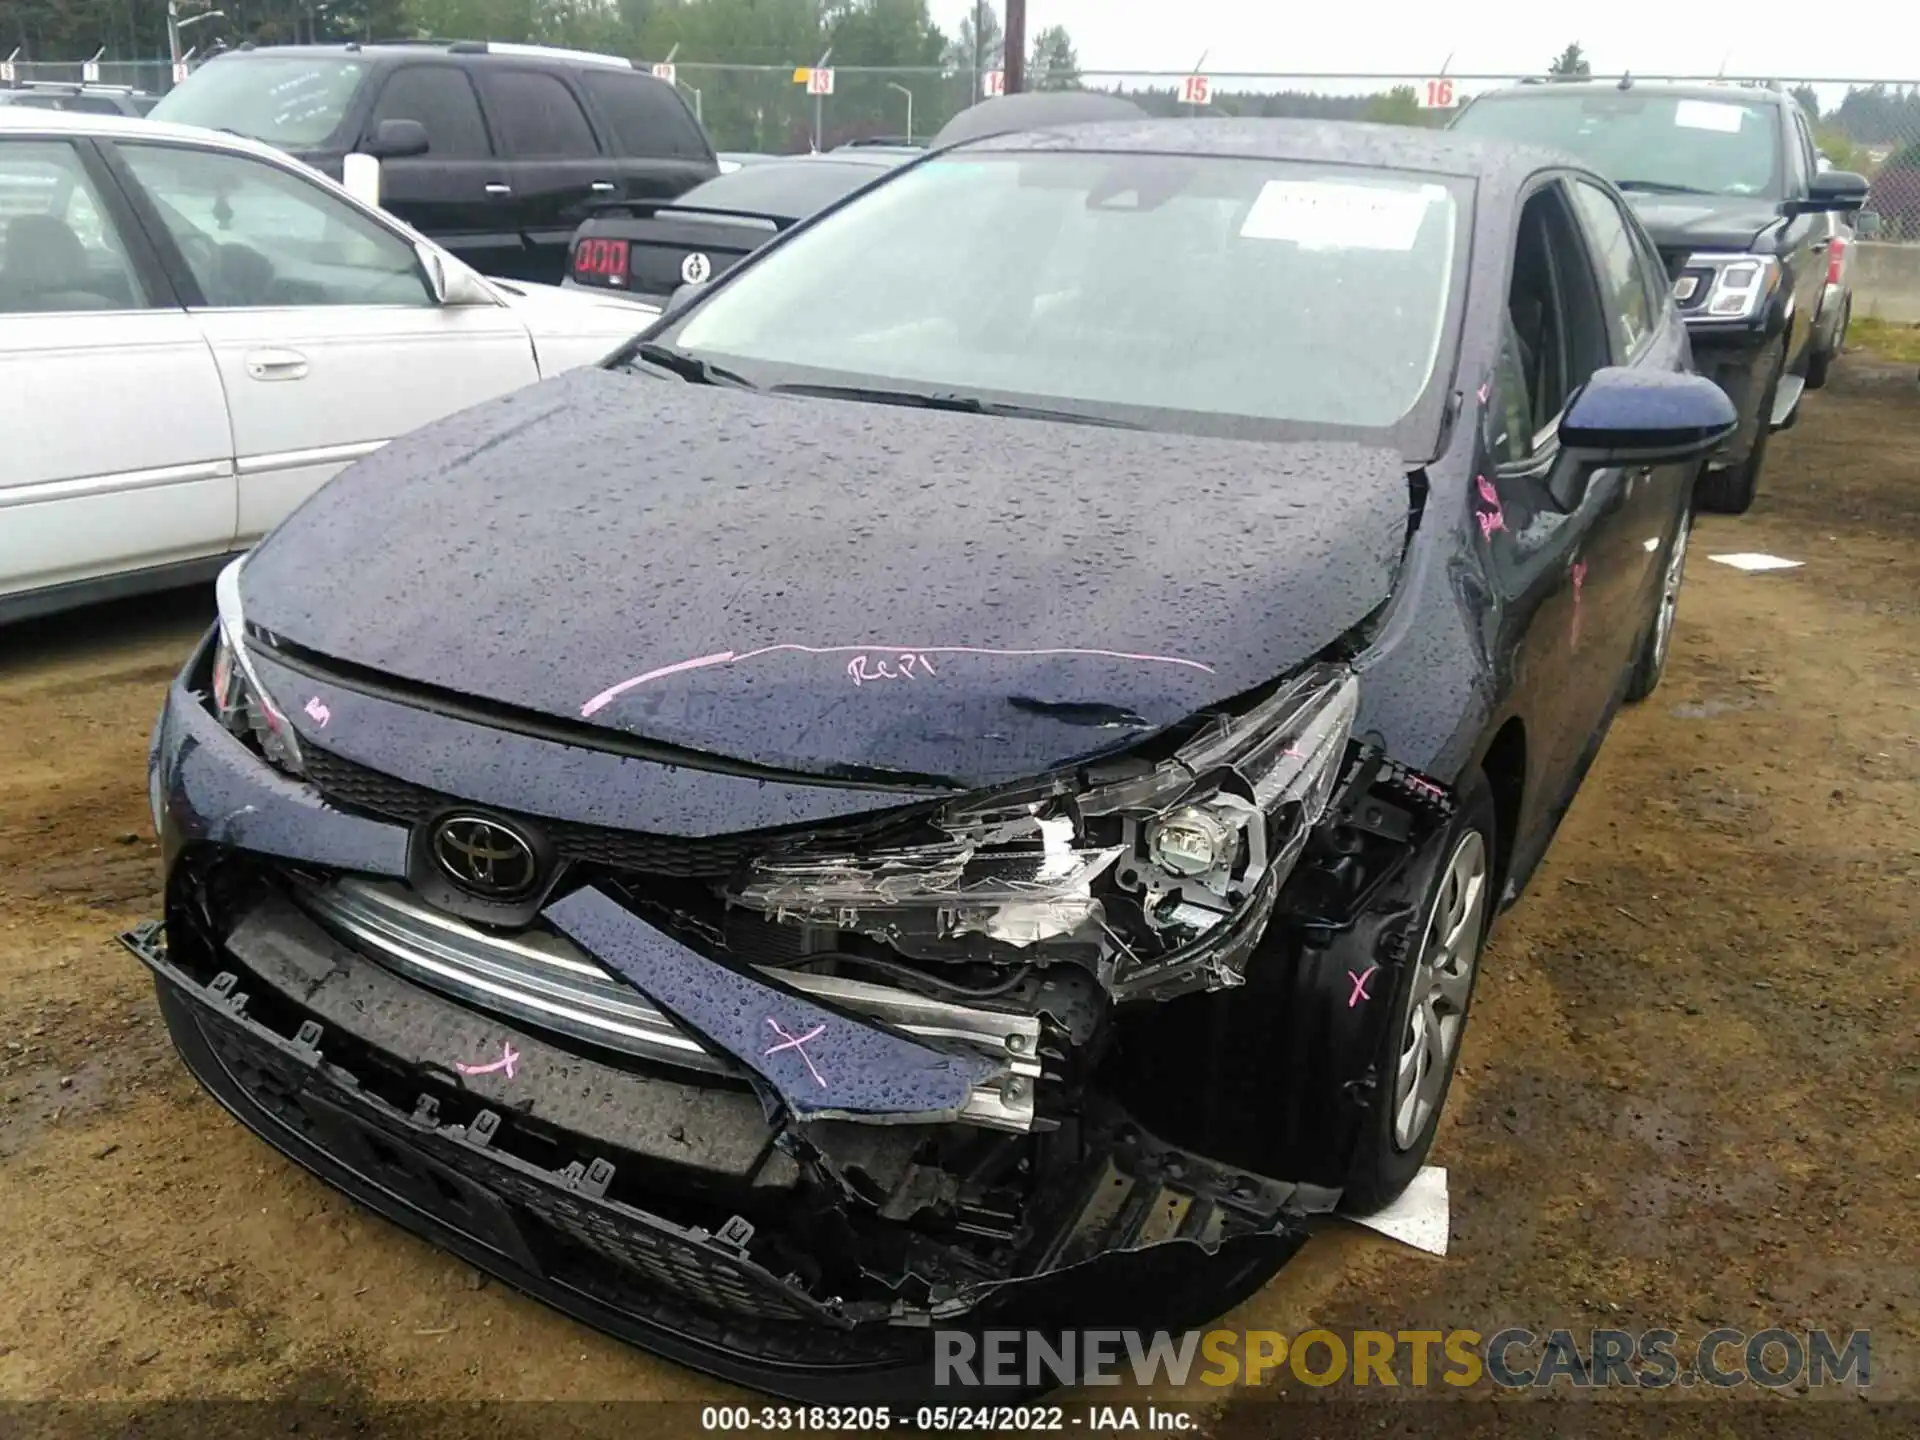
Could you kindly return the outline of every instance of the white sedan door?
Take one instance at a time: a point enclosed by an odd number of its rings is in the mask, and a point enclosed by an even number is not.
[[[540,376],[526,326],[506,306],[437,304],[411,240],[294,167],[246,152],[124,139],[115,148],[137,193],[153,206],[158,224],[174,242],[199,293],[190,309],[212,350],[226,393],[238,473],[238,542],[252,544],[343,466],[422,424],[536,381]]]
[[[235,491],[225,400],[213,359],[195,321],[137,272],[115,219],[73,141],[50,134],[0,138],[0,443],[0,615],[17,616],[48,608],[59,588],[221,555],[233,546]]]

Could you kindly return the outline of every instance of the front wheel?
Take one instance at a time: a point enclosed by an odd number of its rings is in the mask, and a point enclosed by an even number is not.
[[[1457,811],[1425,895],[1424,920],[1412,963],[1400,967],[1371,1092],[1356,1141],[1340,1205],[1350,1213],[1369,1214],[1392,1202],[1417,1175],[1430,1150],[1457,1062],[1494,906],[1495,809],[1486,779],[1474,770],[1456,793]]]
[[[1724,469],[1703,471],[1696,482],[1695,501],[1700,508],[1718,513],[1743,514],[1749,510],[1756,496],[1773,429],[1771,419],[1781,379],[1786,369],[1786,349],[1782,347],[1779,362],[1769,378],[1758,405],[1757,433],[1751,451],[1743,461]]]

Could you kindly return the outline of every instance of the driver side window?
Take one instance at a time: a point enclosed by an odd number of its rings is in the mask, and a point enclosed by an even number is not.
[[[1500,464],[1528,465],[1552,453],[1558,445],[1554,432],[1570,397],[1610,360],[1609,338],[1595,281],[1580,232],[1561,184],[1553,183],[1536,192],[1524,205],[1518,231],[1508,301],[1507,341],[1497,377],[1495,457]]]
[[[280,166],[244,154],[121,141],[119,153],[182,254],[209,308],[234,308],[315,305],[430,305],[434,303],[412,246],[332,194]]]

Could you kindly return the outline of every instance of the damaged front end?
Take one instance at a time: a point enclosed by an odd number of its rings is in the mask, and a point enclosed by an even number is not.
[[[156,797],[172,863],[166,926],[127,938],[159,979],[164,1010],[188,1063],[237,1115],[279,1147],[377,1207],[585,1319],[702,1368],[788,1395],[844,1399],[881,1375],[920,1376],[929,1326],[1197,1325],[1263,1282],[1339,1197],[1339,1123],[1288,1124],[1286,1111],[1353,1111],[1373,1079],[1377,1018],[1353,1004],[1344,976],[1404,961],[1412,910],[1380,899],[1447,821],[1447,795],[1352,736],[1359,685],[1345,665],[1315,664],[1235,714],[1209,714],[1135,754],[963,799],[915,802],[866,822],[694,840],[661,863],[664,841],[483,811],[358,769],[308,733],[298,762],[235,808],[237,768],[270,758],[257,728],[220,723],[234,674],[201,657],[214,698],[177,685],[156,754]],[[551,866],[523,915],[508,922],[426,882],[434,838],[451,815],[491,814]],[[326,857],[307,860],[283,839],[326,817]],[[265,702],[266,664],[246,675]]]

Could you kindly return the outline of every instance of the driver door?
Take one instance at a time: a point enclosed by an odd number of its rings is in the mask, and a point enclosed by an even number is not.
[[[226,391],[238,480],[236,541],[253,544],[337,471],[399,435],[540,378],[531,340],[521,321],[505,305],[443,306],[435,302],[410,239],[293,167],[241,152],[170,144],[121,141],[114,147],[123,179],[163,251],[171,249],[190,314],[206,338]]]

